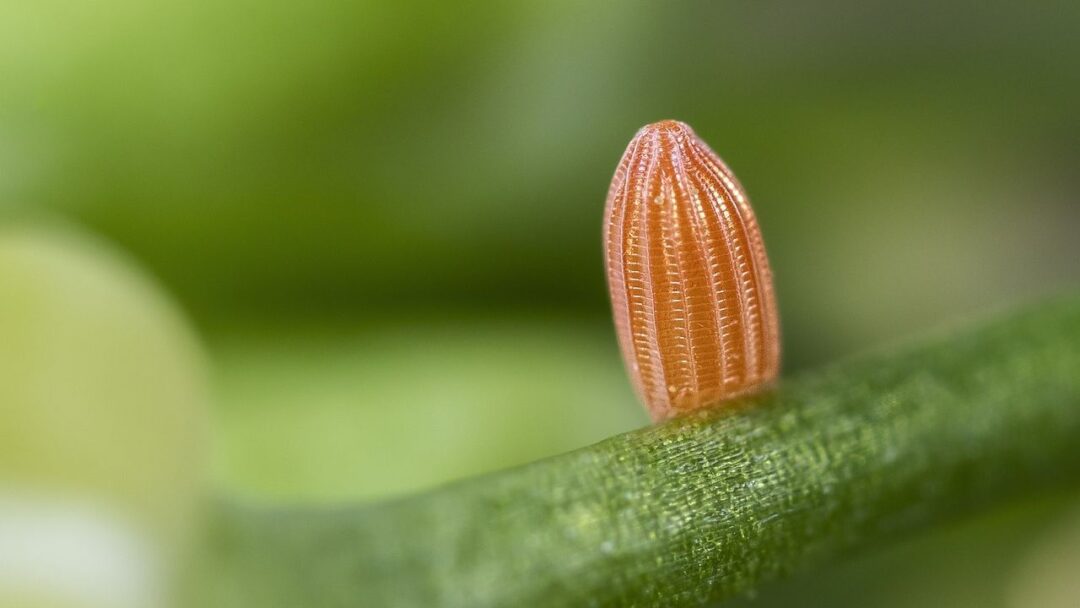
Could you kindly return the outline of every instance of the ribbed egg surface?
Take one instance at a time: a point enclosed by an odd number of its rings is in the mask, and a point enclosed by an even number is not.
[[[619,344],[634,386],[654,420],[662,420],[752,392],[774,379],[779,369],[779,329],[771,273],[758,223],[743,189],[726,165],[685,123],[668,120],[643,127],[631,141],[618,166],[608,194],[604,222],[607,275]]]

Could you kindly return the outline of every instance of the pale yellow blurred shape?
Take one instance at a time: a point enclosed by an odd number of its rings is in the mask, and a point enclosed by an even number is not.
[[[207,391],[200,349],[178,310],[134,264],[96,240],[67,230],[21,225],[0,226],[0,495],[7,504],[26,505],[38,501],[51,507],[98,510],[117,520],[124,533],[145,540],[165,560],[177,558],[192,537],[202,492]],[[67,555],[45,557],[64,564]]]
[[[1067,516],[1056,522],[1030,550],[1017,566],[1009,586],[1007,605],[1011,608],[1075,608],[1080,606],[1080,508],[1074,508]]]

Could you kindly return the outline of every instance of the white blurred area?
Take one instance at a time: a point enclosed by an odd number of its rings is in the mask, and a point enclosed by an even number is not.
[[[157,608],[166,605],[166,587],[161,555],[151,540],[137,530],[136,526],[105,507],[71,497],[63,498],[21,492],[0,484],[0,606],[58,606],[116,608]]]

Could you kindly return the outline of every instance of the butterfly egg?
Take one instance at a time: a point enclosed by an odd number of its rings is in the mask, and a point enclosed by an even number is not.
[[[618,339],[634,388],[655,421],[663,420],[756,391],[773,380],[779,371],[779,328],[772,278],[760,230],[743,188],[723,161],[685,123],[669,120],[644,126],[629,144],[617,168],[607,197],[604,220],[606,268]]]

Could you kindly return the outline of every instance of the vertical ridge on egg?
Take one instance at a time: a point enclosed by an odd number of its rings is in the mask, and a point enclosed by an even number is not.
[[[655,420],[665,419],[752,392],[775,377],[779,369],[779,330],[772,278],[760,230],[743,188],[722,160],[684,123],[668,120],[644,126],[629,144],[615,172],[606,202],[604,224],[607,275],[619,344],[635,389]]]

